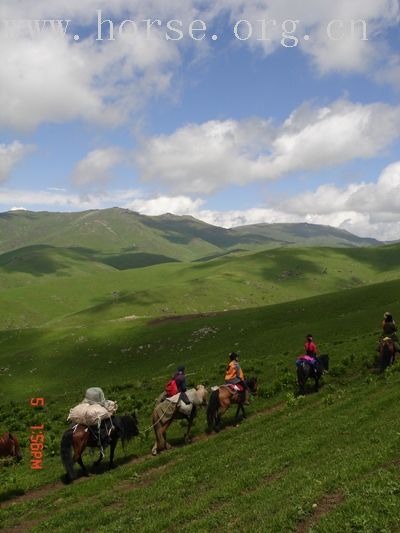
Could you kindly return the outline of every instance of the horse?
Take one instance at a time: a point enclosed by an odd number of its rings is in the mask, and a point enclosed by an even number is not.
[[[218,432],[221,428],[221,417],[230,406],[232,402],[238,404],[235,417],[236,421],[238,421],[239,413],[241,410],[243,418],[246,418],[244,407],[244,400],[243,395],[232,391],[228,385],[223,385],[216,388],[211,394],[207,411],[207,419],[209,432],[213,429]],[[257,395],[257,378],[254,377],[248,380],[245,380],[245,384],[252,395]]]
[[[315,382],[315,391],[318,392],[319,388],[319,381],[324,372],[329,369],[329,357],[327,353],[318,357],[316,364],[312,364],[306,360],[302,360],[298,361],[297,368],[297,378],[300,396],[305,394],[305,385],[308,378],[313,378]]]
[[[85,476],[89,474],[82,460],[82,455],[86,447],[93,448],[99,448],[100,452],[98,460],[94,462],[95,466],[100,464],[104,457],[104,453],[103,449],[110,445],[110,452],[109,469],[114,468],[114,453],[118,440],[121,439],[123,446],[133,438],[139,434],[137,419],[135,413],[131,416],[127,415],[123,416],[112,416],[111,419],[106,419],[102,421],[99,432],[96,426],[86,426],[82,424],[78,424],[65,432],[61,440],[60,453],[62,462],[66,471],[66,483],[71,483],[74,479],[74,475],[73,468],[74,462],[78,462]],[[75,452],[71,458],[71,446]]]
[[[166,439],[166,432],[174,419],[184,419],[188,421],[188,424],[184,439],[185,443],[190,442],[190,432],[195,418],[197,414],[197,407],[207,405],[208,390],[202,385],[198,385],[195,389],[190,389],[186,391],[186,395],[191,403],[191,406],[185,404],[180,400],[178,395],[169,399],[164,400],[156,404],[152,416],[152,426],[155,433],[156,441],[152,449],[152,454],[156,456],[158,452],[172,448]],[[172,400],[176,398],[176,402]]]
[[[395,361],[398,346],[394,340],[390,337],[385,337],[380,340],[377,350],[379,353],[379,363],[380,371],[384,372],[388,366],[391,366]]]
[[[11,434],[12,433],[6,431],[0,439],[0,457],[6,457],[10,456],[16,459],[18,462],[22,460],[22,453],[20,447],[19,442],[16,436]]]

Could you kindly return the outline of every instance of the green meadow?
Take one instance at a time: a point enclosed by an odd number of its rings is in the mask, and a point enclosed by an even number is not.
[[[0,255],[1,313],[0,350],[0,430],[18,434],[25,458],[17,465],[5,458],[0,465],[0,525],[7,531],[15,525],[20,531],[176,531],[253,531],[388,532],[400,530],[399,428],[397,421],[400,379],[400,364],[379,375],[374,367],[382,314],[389,309],[397,316],[400,308],[400,246],[328,247],[281,246],[260,250],[220,250],[216,258],[175,258],[164,249],[126,251],[80,246],[75,242],[26,244],[23,229],[17,235],[23,247],[10,248]],[[185,363],[190,387],[202,382],[208,387],[222,383],[228,355],[231,350],[239,351],[241,363],[247,377],[258,376],[259,392],[247,410],[248,418],[235,427],[232,409],[224,417],[225,428],[218,434],[207,435],[204,410],[200,411],[194,427],[194,442],[183,447],[184,423],[174,422],[167,436],[174,448],[153,458],[149,453],[154,440],[149,428],[154,401],[177,366]],[[118,468],[109,472],[105,466],[69,487],[62,484],[63,469],[59,456],[59,445],[69,409],[80,401],[89,386],[101,386],[109,398],[118,401],[120,414],[137,413],[141,434],[123,450],[119,442],[116,452]],[[306,397],[296,396],[295,359],[301,353],[305,335],[312,332],[321,351],[330,355],[331,367],[318,394],[314,394],[310,383]],[[35,471],[29,468],[29,426],[44,423],[46,443],[43,470]],[[47,405],[40,410],[30,408],[30,397],[44,397]],[[94,460],[87,452],[84,459],[89,466]]]

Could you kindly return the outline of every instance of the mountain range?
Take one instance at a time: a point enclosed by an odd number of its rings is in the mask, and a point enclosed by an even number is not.
[[[256,251],[280,247],[317,246],[342,247],[368,247],[383,244],[374,239],[358,237],[344,230],[326,226],[302,223],[294,224],[258,224],[228,229],[211,225],[190,216],[179,216],[168,214],[157,216],[147,216],[126,209],[112,208],[101,210],[93,210],[75,213],[16,211],[0,213],[0,254],[33,245],[48,245],[57,247],[80,248],[108,253],[131,254],[145,253],[163,257],[172,261],[192,261],[207,260],[237,252]]]

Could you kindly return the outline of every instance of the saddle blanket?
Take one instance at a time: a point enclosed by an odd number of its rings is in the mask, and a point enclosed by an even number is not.
[[[315,358],[306,355],[302,355],[298,357],[296,361],[296,365],[299,366],[304,362],[308,363],[314,366],[318,363],[317,362]]]
[[[189,416],[191,413],[193,405],[192,403],[188,404],[186,404],[181,400],[180,399],[180,393],[177,394],[168,398],[166,398],[166,401],[170,402],[176,405],[180,413],[185,414],[183,415]]]
[[[241,384],[225,384],[224,386],[226,387],[234,394],[238,393],[243,392],[244,388]]]

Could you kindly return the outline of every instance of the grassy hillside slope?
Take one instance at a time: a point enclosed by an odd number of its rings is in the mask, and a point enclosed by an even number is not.
[[[90,316],[92,322],[138,316],[161,316],[230,310],[268,305],[400,278],[400,245],[380,247],[342,249],[320,248],[282,248],[254,253],[223,257],[205,262],[184,263],[154,254],[135,253],[113,254],[79,248],[64,248],[41,245],[34,245],[0,255],[0,288],[2,292],[0,303],[0,325],[3,329],[35,326],[62,319],[68,323],[84,320]]]
[[[0,512],[5,527],[20,522],[25,529],[118,531],[124,530],[171,531],[179,524],[186,531],[208,531],[217,527],[222,531],[248,531],[250,523],[253,531],[339,531],[395,531],[400,522],[397,500],[399,491],[397,408],[400,379],[397,366],[382,377],[370,372],[382,311],[399,309],[399,280],[257,309],[242,310],[206,317],[149,324],[148,320],[97,322],[88,327],[73,325],[1,333],[0,344],[0,367],[9,369],[1,374],[1,418],[6,427],[19,433],[26,448],[25,432],[34,417],[26,401],[27,395],[45,395],[48,404],[40,419],[45,422],[47,443],[44,471],[30,472],[26,464],[0,471],[3,499],[25,490],[58,480],[62,472],[58,457],[58,443],[69,407],[81,399],[86,386],[102,386],[108,397],[119,400],[121,413],[137,409],[141,430],[149,425],[152,402],[177,364],[185,362],[191,384],[202,382],[211,385],[222,381],[228,351],[241,350],[241,363],[248,375],[258,374],[261,392],[248,411],[254,416],[240,426],[153,459],[147,455],[153,439],[137,439],[129,446],[127,460],[119,448],[120,467],[115,472],[102,474],[71,487],[56,486],[41,495],[41,506],[34,500],[21,500]],[[294,399],[295,356],[301,351],[304,334],[312,330],[322,351],[330,353],[332,366],[320,394]],[[183,428],[178,423],[169,431],[172,443],[181,443]],[[194,429],[198,437],[204,434],[204,416],[202,412]],[[140,462],[126,463],[134,455],[141,456]]]
[[[77,247],[110,253],[114,252],[123,253],[139,252],[159,255],[185,261],[218,256],[237,249],[248,251],[257,250],[286,245],[368,246],[379,243],[371,239],[361,239],[347,232],[330,227],[304,224],[274,225],[261,225],[230,229],[220,228],[195,219],[189,216],[176,216],[168,214],[154,217],[142,215],[126,209],[113,208],[102,210],[95,210],[77,213],[62,213],[15,211],[0,214],[0,252],[5,252],[36,244],[43,244],[64,247]]]

